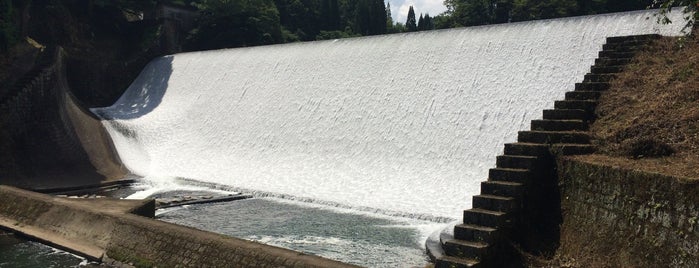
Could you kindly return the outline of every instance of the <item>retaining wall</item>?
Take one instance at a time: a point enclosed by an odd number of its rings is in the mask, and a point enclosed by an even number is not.
[[[88,204],[84,201],[75,201],[22,190],[7,186],[0,186],[0,226],[35,238],[46,243],[74,252],[94,260],[102,260],[113,265],[131,264],[137,267],[321,267],[354,267],[354,266],[289,250],[159,221],[149,218],[122,212],[139,210],[142,206],[129,210],[102,209],[104,205]]]
[[[24,188],[39,189],[85,185],[96,185],[106,180],[122,178],[127,174],[111,146],[111,140],[104,130],[100,122],[89,113],[80,108],[67,86],[65,64],[62,49],[58,48],[52,49],[47,48],[42,58],[49,62],[43,67],[35,70],[36,74],[25,84],[4,97],[0,105],[0,176],[0,184],[12,185]]]
[[[699,227],[697,223],[699,216],[699,180],[674,177],[587,162],[577,158],[565,158],[559,161],[559,170],[563,216],[560,251],[563,255],[574,259],[585,266],[640,267],[699,267]]]

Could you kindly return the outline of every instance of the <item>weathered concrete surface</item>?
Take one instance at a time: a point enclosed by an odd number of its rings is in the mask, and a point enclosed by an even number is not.
[[[112,142],[99,121],[90,113],[81,108],[71,93],[67,83],[64,57],[61,49],[47,49],[41,58],[48,58],[50,65],[35,70],[37,74],[29,82],[7,95],[0,104],[0,175],[0,184],[11,185],[31,189],[42,189],[88,185],[96,185],[106,181],[122,179],[128,172],[122,165],[112,147]]]
[[[680,178],[604,165],[599,163],[586,162],[581,159],[569,158],[559,162],[559,170],[563,216],[564,221],[561,230],[561,244],[559,250],[563,256],[570,258],[586,267],[699,267],[699,182],[695,179]]]
[[[0,186],[0,226],[14,232],[28,236],[37,240],[84,256],[91,260],[100,260],[104,252],[103,244],[107,241],[102,234],[109,234],[110,224],[104,225],[104,220],[100,217],[91,213],[80,213],[80,211],[98,211],[104,213],[117,215],[131,213],[153,217],[155,204],[153,200],[124,200],[101,198],[103,199],[83,199],[54,197],[27,191],[7,186]]]
[[[0,227],[35,238],[48,244],[62,248],[94,260],[113,259],[122,263],[130,263],[138,267],[332,267],[354,267],[354,266],[289,250],[159,221],[126,212],[146,210],[154,205],[153,201],[143,201],[123,203],[106,200],[80,200],[54,197],[7,186],[0,186]]]

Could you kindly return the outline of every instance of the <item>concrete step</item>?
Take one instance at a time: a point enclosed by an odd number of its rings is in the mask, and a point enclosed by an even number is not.
[[[601,51],[598,53],[598,57],[601,58],[620,59],[629,59],[634,57],[636,52],[628,52],[608,51]]]
[[[520,131],[518,134],[518,142],[529,143],[535,143],[552,144],[559,143],[582,144],[589,144],[591,141],[590,135],[586,132],[574,131]]]
[[[566,92],[565,97],[566,100],[595,100],[599,99],[603,92],[599,91],[569,91],[571,92]]]
[[[501,168],[527,169],[532,170],[535,166],[538,160],[538,157],[528,156],[521,156],[505,155],[501,155],[496,157],[496,167]]]
[[[481,242],[492,244],[502,238],[502,233],[495,228],[488,227],[476,225],[466,224],[460,224],[455,226],[454,227],[454,238],[460,240],[470,241]]]
[[[473,208],[477,208],[503,212],[514,212],[520,210],[520,203],[515,198],[511,197],[507,197],[495,195],[482,194],[473,196],[472,204]]]
[[[615,74],[593,74],[589,73],[584,76],[584,78],[583,82],[609,82],[613,80],[616,76]]]
[[[627,41],[625,42],[604,44],[602,48],[602,50],[607,51],[637,51],[643,48],[646,43],[647,45],[647,42],[643,41]]]
[[[524,184],[515,182],[501,181],[485,181],[481,183],[481,194],[486,194],[504,196],[514,197],[519,198],[523,196],[524,192]]]
[[[569,155],[588,154],[594,152],[594,146],[583,144],[551,144],[551,145],[535,143],[523,143],[511,143],[505,144],[505,154],[510,155],[518,155],[539,156],[550,155],[553,153],[565,155]]]
[[[452,239],[454,240],[448,240],[443,244],[443,248],[446,254],[446,255],[456,257],[480,260],[489,254],[490,245],[483,242],[474,242],[470,241],[460,240]]]
[[[494,211],[483,209],[475,208],[464,211],[463,220],[463,224],[476,225],[487,227],[496,228],[509,228],[512,221],[508,214],[504,212]]]
[[[610,86],[610,82],[585,82],[581,83],[576,83],[575,86],[575,91],[604,91],[608,90]]]
[[[620,43],[632,41],[641,41],[646,42],[657,39],[661,37],[659,34],[646,34],[642,35],[624,36],[611,37],[607,37],[606,43]]]
[[[613,74],[622,72],[624,70],[624,66],[620,66],[616,65],[618,66],[592,66],[591,69],[591,73],[596,74]]]
[[[598,104],[598,102],[597,101],[587,100],[564,100],[562,101],[555,101],[554,106],[555,109],[573,109],[584,110],[584,111],[592,113],[596,108]]]
[[[584,121],[580,120],[548,120],[543,119],[539,120],[531,120],[531,130],[536,131],[585,131],[589,128],[588,124]]]
[[[630,58],[619,59],[605,58],[599,58],[595,60],[595,66],[601,67],[602,66],[623,66],[628,64],[633,60]]]
[[[477,268],[482,267],[478,260],[465,258],[461,258],[449,256],[439,256],[435,261],[435,268]]]
[[[556,120],[574,119],[588,121],[594,116],[591,113],[584,110],[576,109],[548,109],[543,111],[543,119]]]
[[[532,173],[530,170],[526,169],[502,168],[491,168],[489,171],[489,176],[488,181],[502,181],[515,182],[520,183],[527,184],[532,177]]]

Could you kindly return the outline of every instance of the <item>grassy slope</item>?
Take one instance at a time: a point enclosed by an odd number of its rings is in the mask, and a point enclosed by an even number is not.
[[[683,40],[667,37],[657,41],[636,56],[634,60],[613,82],[611,89],[603,95],[596,113],[598,118],[590,128],[599,151],[596,155],[581,156],[587,160],[647,171],[695,179],[699,179],[699,38],[696,30],[693,35]],[[675,151],[672,155],[653,157],[652,154],[668,146]]]

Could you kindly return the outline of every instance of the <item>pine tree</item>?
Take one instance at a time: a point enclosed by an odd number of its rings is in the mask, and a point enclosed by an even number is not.
[[[387,19],[385,10],[385,6],[383,0],[373,0],[370,10],[371,12],[371,23],[372,21],[371,30],[372,28],[371,34],[385,34],[387,30],[386,23],[387,25]]]
[[[423,20],[424,27],[423,25],[423,30],[433,30],[435,29],[434,24],[432,19],[427,12],[424,17],[424,22]]]
[[[418,20],[417,25],[417,30],[419,31],[423,31],[425,26],[423,14],[421,14]]]
[[[340,30],[340,17],[338,4],[338,0],[323,0],[322,2],[321,15],[323,19],[323,29],[326,30],[332,31],[336,30]]]
[[[358,0],[357,3],[356,9],[355,29],[356,32],[362,35],[371,35],[371,27],[370,6],[368,0]]]
[[[407,31],[411,32],[416,31],[417,31],[417,27],[414,9],[413,10],[413,6],[410,6],[405,26]]]
[[[386,5],[386,6],[385,10],[387,23],[386,22],[387,28],[392,28],[394,23],[393,24],[392,15],[391,9],[390,2],[389,0]]]

